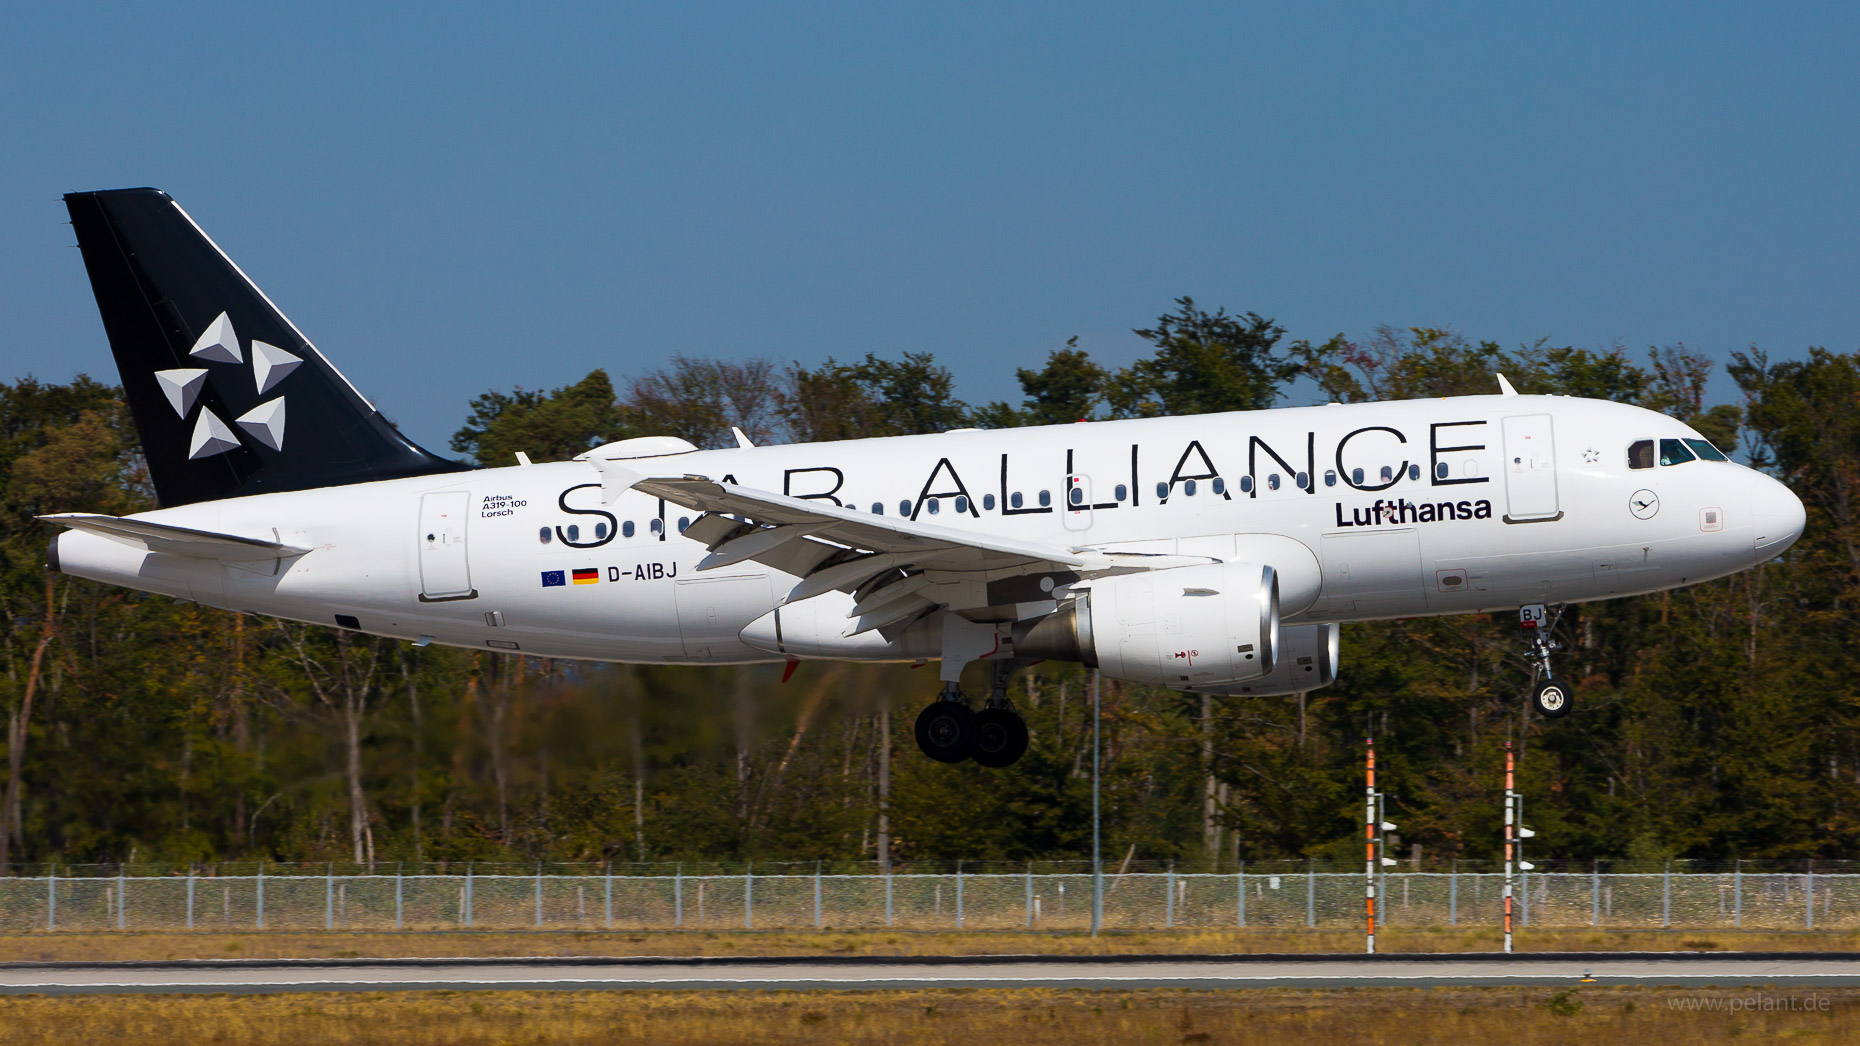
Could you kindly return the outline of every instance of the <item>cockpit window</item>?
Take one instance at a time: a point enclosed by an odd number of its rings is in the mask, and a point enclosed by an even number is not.
[[[1727,457],[1706,439],[1688,438],[1683,441],[1690,448],[1703,460],[1712,461],[1728,461]]]
[[[1696,455],[1686,448],[1685,444],[1679,439],[1661,439],[1660,444],[1660,464],[1664,466],[1676,465],[1696,460]]]
[[[1628,453],[1629,469],[1649,469],[1655,466],[1654,448],[1654,440],[1639,440],[1631,444]]]

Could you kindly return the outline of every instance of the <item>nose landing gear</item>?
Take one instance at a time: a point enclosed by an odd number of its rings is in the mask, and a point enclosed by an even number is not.
[[[1530,697],[1531,705],[1540,716],[1553,719],[1567,715],[1573,705],[1574,692],[1566,681],[1554,678],[1550,654],[1563,648],[1550,635],[1562,612],[1562,607],[1557,607],[1554,616],[1549,616],[1543,604],[1532,604],[1520,608],[1519,622],[1527,643],[1527,657],[1533,662],[1533,683]]]
[[[1000,768],[1012,765],[1026,752],[1030,736],[1024,720],[1006,697],[1007,680],[1015,667],[1011,660],[994,661],[991,694],[981,712],[973,712],[956,682],[946,683],[940,697],[921,713],[916,721],[915,734],[920,750],[932,758],[947,763],[958,763],[970,757],[984,767]]]

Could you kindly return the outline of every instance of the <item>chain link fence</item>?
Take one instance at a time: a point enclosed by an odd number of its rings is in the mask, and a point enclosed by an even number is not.
[[[1085,930],[1091,926],[1094,878],[1088,869],[1026,867],[847,873],[794,865],[740,869],[584,868],[344,869],[324,868],[44,869],[40,875],[0,877],[0,931],[509,930],[713,930],[734,929]],[[1519,924],[1544,928],[1860,929],[1860,873],[1838,870],[1606,870],[1597,868],[1522,872],[1516,877]],[[1164,868],[1104,873],[1103,926],[1110,930],[1343,928],[1362,925],[1364,875],[1287,862],[1222,873],[1178,872]],[[1392,871],[1379,877],[1378,922],[1390,927],[1496,926],[1501,918],[1503,875],[1492,870]]]

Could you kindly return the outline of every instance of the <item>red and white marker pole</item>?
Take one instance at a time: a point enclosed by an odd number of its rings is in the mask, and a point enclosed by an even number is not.
[[[1378,824],[1373,739],[1366,739],[1366,853],[1365,876],[1366,900],[1366,952],[1373,955],[1376,951],[1375,933],[1377,834]]]
[[[1513,883],[1516,840],[1514,773],[1514,755],[1511,744],[1508,740],[1505,744],[1506,768],[1505,772],[1504,813],[1504,858],[1503,910],[1504,953],[1513,952]]]

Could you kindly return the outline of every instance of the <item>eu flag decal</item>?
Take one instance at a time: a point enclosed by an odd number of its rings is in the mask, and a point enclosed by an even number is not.
[[[600,579],[598,569],[591,568],[575,569],[573,573],[573,582],[577,585],[598,583]]]
[[[565,571],[561,570],[541,571],[541,581],[542,587],[560,587],[566,585]]]

